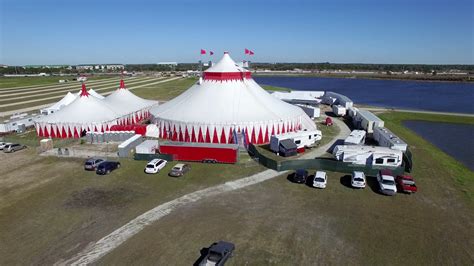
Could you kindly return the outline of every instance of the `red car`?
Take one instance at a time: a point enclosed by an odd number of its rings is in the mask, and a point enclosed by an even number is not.
[[[411,176],[405,175],[401,175],[403,176],[397,176],[396,179],[397,190],[406,193],[413,193],[417,192],[417,187],[414,180]]]

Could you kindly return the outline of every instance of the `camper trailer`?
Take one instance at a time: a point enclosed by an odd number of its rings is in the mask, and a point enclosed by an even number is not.
[[[401,166],[403,159],[403,155],[402,151],[398,150],[394,150],[386,147],[368,146],[362,145],[338,145],[333,149],[333,154],[337,160],[354,164],[359,165],[382,166],[389,166],[396,167]]]
[[[332,108],[333,113],[337,116],[345,116],[346,114],[346,110],[347,112],[346,108],[340,105],[333,105]]]
[[[349,107],[347,110],[347,112],[350,118],[351,117],[353,119],[354,119],[358,111],[358,108],[351,106],[353,107]]]
[[[380,146],[392,148],[391,149],[401,150],[402,152],[406,152],[408,144],[402,140],[392,132],[386,128],[382,127],[379,127],[374,129],[373,136],[374,140],[376,140]]]
[[[35,119],[40,117],[41,116],[37,114],[33,114],[29,115],[26,113],[18,113],[20,114],[15,114],[10,117],[10,119],[5,120],[1,122],[0,123],[0,133],[5,133],[18,131],[22,131],[27,130],[25,129],[34,125],[34,121]]]
[[[344,95],[337,93],[329,91],[328,91],[326,92],[325,92],[322,98],[322,102],[325,104],[331,105],[335,104],[340,105],[347,109],[353,106],[353,102],[351,99]]]
[[[298,149],[309,147],[313,146],[317,141],[321,140],[322,136],[321,131],[317,130],[311,131],[300,131],[281,134],[271,136],[270,143],[270,148],[274,153],[279,153],[280,149],[280,143],[282,140],[291,139],[296,145]]]
[[[365,142],[366,132],[363,130],[353,130],[350,134],[344,141],[344,145],[363,145]]]
[[[371,112],[366,110],[358,110],[357,114],[356,115],[353,119],[354,126],[357,128],[366,130],[368,134],[373,133],[373,129],[377,127],[383,127],[385,122]]]
[[[323,96],[325,92],[321,91],[295,91],[293,90],[289,92],[276,91],[271,94],[273,96],[283,101],[294,104],[310,104],[315,105],[320,103],[321,101],[319,98]]]
[[[297,106],[301,108],[310,118],[316,118],[320,117],[320,108],[318,107],[313,106],[309,105],[297,104]]]

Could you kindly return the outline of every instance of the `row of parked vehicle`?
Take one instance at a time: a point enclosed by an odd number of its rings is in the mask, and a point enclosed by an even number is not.
[[[166,166],[167,162],[166,160],[162,159],[154,159],[147,163],[147,164],[144,170],[145,173],[150,174],[154,174],[158,173]],[[188,164],[182,163],[178,163],[172,168],[168,174],[169,176],[176,177],[180,177],[182,176],[191,170],[191,166]]]
[[[110,161],[98,158],[91,158],[87,160],[86,161],[84,165],[84,169],[90,171],[94,171],[97,173],[95,174],[104,175],[109,174],[114,170],[120,168],[121,166],[120,162],[114,161]]]
[[[409,193],[413,193],[417,192],[417,187],[413,178],[413,177],[406,175],[394,176],[391,170],[387,169],[378,171],[377,178],[379,186],[379,190],[382,194],[389,195],[394,195],[398,192]],[[323,189],[327,187],[327,174],[323,171],[316,171],[311,180],[307,180],[310,176],[308,171],[304,169],[297,169],[293,176],[293,182],[298,183],[310,183],[313,187]],[[367,183],[365,173],[358,171],[354,171],[351,175],[351,186],[354,188],[365,188]]]
[[[105,160],[100,158],[90,158],[85,161],[84,165],[84,169],[90,171],[96,171],[97,174],[103,175],[110,174],[114,170],[120,168],[121,166],[120,162],[112,161]],[[148,174],[154,174],[158,173],[167,165],[167,161],[162,159],[154,159],[147,163],[145,167],[144,172]],[[182,176],[191,170],[191,165],[183,163],[178,163],[171,169],[168,175],[174,177],[178,177]]]
[[[0,142],[0,150],[3,150],[4,153],[10,153],[14,152],[27,148],[27,146],[16,143],[12,143]]]

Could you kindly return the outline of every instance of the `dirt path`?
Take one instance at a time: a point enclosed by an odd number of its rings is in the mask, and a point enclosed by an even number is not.
[[[68,260],[64,261],[60,261],[55,264],[60,265],[81,265],[94,263],[102,257],[116,248],[149,225],[167,215],[178,208],[199,200],[242,188],[262,182],[289,172],[289,171],[278,172],[274,170],[269,169],[254,175],[201,190],[188,194],[160,205],[142,214],[98,241],[87,246],[84,250]],[[317,148],[300,157],[303,158],[312,158],[324,154],[331,146],[335,140],[344,138],[351,132],[344,122],[338,119],[334,119],[334,124],[340,128],[340,132],[327,144]]]
[[[40,105],[19,109],[2,112],[0,112],[0,117],[3,117],[11,115],[15,113],[21,113],[40,109],[46,107],[50,106],[54,103],[50,103],[48,104]],[[152,82],[141,85],[130,87],[127,89],[132,90],[139,88],[153,85],[175,80],[181,78],[179,77],[173,77],[175,78],[171,78],[154,82]],[[111,92],[102,93],[102,95],[107,95],[112,93],[114,91],[109,91]],[[98,92],[107,88],[102,88],[104,89],[97,89]],[[55,98],[59,98],[64,96],[59,96],[61,97],[53,97]],[[40,99],[43,100],[45,99]]]

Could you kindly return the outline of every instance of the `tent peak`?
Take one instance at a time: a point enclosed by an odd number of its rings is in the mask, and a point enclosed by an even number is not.
[[[87,91],[85,83],[82,83],[82,86],[80,95],[81,97],[85,96],[83,97],[88,97],[90,95]]]
[[[122,80],[121,78],[120,83],[119,89],[126,89],[125,84],[123,78]]]

